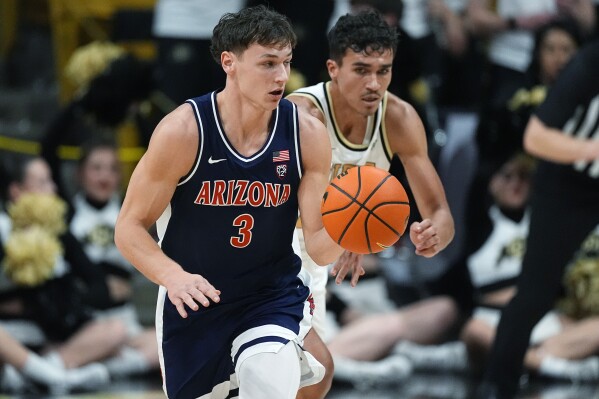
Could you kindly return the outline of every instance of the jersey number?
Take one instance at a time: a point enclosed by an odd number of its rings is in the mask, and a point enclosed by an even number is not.
[[[238,236],[231,236],[230,241],[231,245],[237,248],[243,248],[249,245],[253,236],[251,231],[254,226],[254,218],[249,214],[242,214],[235,218],[233,222],[233,226],[239,228],[238,232]]]

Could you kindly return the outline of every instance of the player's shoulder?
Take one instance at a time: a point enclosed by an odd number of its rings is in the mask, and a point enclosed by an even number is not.
[[[388,130],[393,130],[404,127],[408,127],[417,124],[421,124],[421,119],[414,107],[411,104],[392,93],[387,92],[387,99],[385,117],[385,124]]]
[[[419,117],[414,107],[409,103],[393,93],[387,92],[386,117],[394,117],[403,119],[410,118],[419,118]]]
[[[324,84],[322,83],[297,90],[290,93],[286,98],[298,106],[298,108],[302,109],[322,122],[324,122],[324,111],[318,93],[323,90],[322,88]]]
[[[308,110],[298,106],[298,119],[300,130],[302,137],[305,135],[311,135],[315,134],[317,135],[326,134],[326,129],[322,121],[315,116]]]
[[[196,137],[198,128],[196,120],[192,108],[190,104],[184,103],[179,106],[162,118],[152,135],[160,138],[164,136],[169,140],[177,139],[182,140],[189,138]]]

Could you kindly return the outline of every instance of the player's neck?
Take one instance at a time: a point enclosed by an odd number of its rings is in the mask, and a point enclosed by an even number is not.
[[[330,89],[332,105],[332,110],[337,129],[351,142],[356,144],[360,144],[363,142],[368,124],[368,116],[360,114],[353,109],[340,92],[338,86],[332,83]]]
[[[245,156],[253,155],[257,151],[262,148],[270,132],[270,123],[272,115],[272,111],[260,108],[246,101],[239,95],[229,92],[226,89],[216,95],[217,106],[221,124],[225,134],[231,143],[239,153]]]

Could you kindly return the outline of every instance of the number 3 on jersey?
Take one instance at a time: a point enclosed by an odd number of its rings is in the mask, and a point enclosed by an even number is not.
[[[238,236],[231,236],[230,241],[231,245],[237,248],[243,248],[250,244],[252,238],[252,234],[251,230],[254,225],[254,218],[249,214],[241,214],[235,218],[233,222],[233,226],[239,228],[238,232]]]

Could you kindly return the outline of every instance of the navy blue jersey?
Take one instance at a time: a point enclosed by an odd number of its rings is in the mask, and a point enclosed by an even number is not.
[[[301,261],[293,252],[291,243],[298,212],[297,192],[301,175],[297,110],[291,102],[283,100],[273,112],[268,136],[263,147],[256,153],[248,157],[239,154],[228,140],[221,124],[215,92],[187,101],[194,112],[198,124],[199,142],[197,161],[192,171],[178,184],[170,204],[170,217],[161,245],[164,252],[189,272],[200,274],[222,292],[221,300],[225,302],[252,295],[261,290],[275,290],[288,285],[300,273]]]
[[[312,308],[308,298],[309,290],[300,277],[301,260],[292,250],[292,239],[298,212],[297,192],[301,175],[297,108],[290,101],[282,100],[273,112],[267,138],[262,148],[249,157],[239,154],[228,140],[220,121],[215,93],[188,100],[198,123],[199,141],[197,159],[190,173],[181,180],[174,193],[169,207],[157,223],[162,250],[188,272],[202,275],[220,292],[221,301],[191,312],[184,320],[166,297],[165,287],[160,288],[157,313],[157,333],[161,342],[160,353],[163,366],[165,391],[171,399],[204,398],[224,399],[235,392],[235,367],[239,359],[260,351],[275,351],[290,340],[300,344],[309,330]]]

